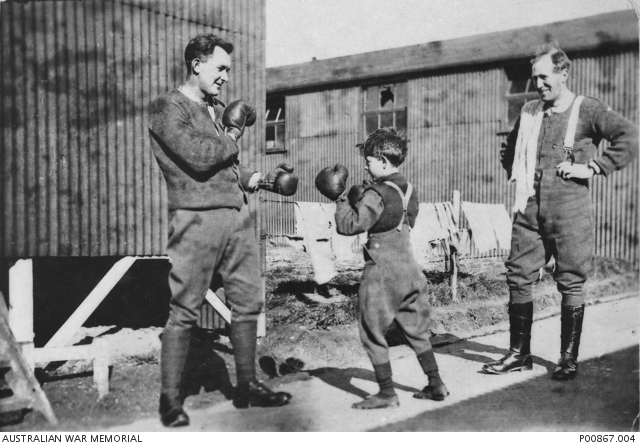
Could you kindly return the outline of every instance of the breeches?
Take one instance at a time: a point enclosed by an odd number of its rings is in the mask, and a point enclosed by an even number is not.
[[[557,289],[562,295],[564,304],[575,306],[581,305],[584,301],[584,293],[583,286],[587,279],[590,270],[594,244],[591,204],[587,187],[569,180],[564,180],[545,170],[536,183],[536,195],[529,198],[525,211],[516,213],[513,225],[511,249],[511,254],[505,264],[507,268],[507,282],[510,292],[510,300],[514,303],[523,303],[532,301],[532,285],[538,277],[539,271],[553,256],[556,262],[553,277],[557,284]]]
[[[256,321],[264,305],[258,250],[247,205],[239,210],[228,208],[205,210],[175,210],[171,212],[171,218],[167,251],[172,263],[172,267],[169,276],[169,284],[172,294],[169,317],[167,327],[183,329],[195,326],[207,291],[214,276],[222,281],[227,302],[231,309],[232,321]]]
[[[429,340],[430,308],[426,291],[427,281],[414,259],[408,239],[408,232],[405,228],[402,232],[394,230],[387,233],[372,235],[367,245],[368,251],[361,284],[359,289],[360,335],[364,348],[374,365],[389,363],[388,348],[384,335],[395,319],[414,351],[419,354],[432,348]]]

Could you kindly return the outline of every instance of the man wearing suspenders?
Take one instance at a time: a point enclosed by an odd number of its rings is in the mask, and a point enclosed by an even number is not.
[[[638,149],[638,131],[633,124],[612,110],[607,104],[593,97],[576,96],[566,86],[571,62],[563,51],[555,45],[547,45],[539,50],[532,62],[532,80],[541,100],[531,101],[525,105],[501,152],[501,161],[511,181],[516,183],[511,253],[506,263],[509,292],[510,348],[508,354],[499,360],[484,365],[483,370],[488,373],[499,374],[532,369],[530,345],[533,310],[532,286],[540,269],[554,256],[555,262],[554,279],[562,296],[560,358],[552,375],[552,379],[564,381],[575,378],[578,367],[577,361],[584,316],[585,300],[584,285],[588,275],[594,250],[593,217],[589,189],[589,179],[596,175],[607,175],[626,166],[636,156]],[[610,143],[599,157],[596,152],[602,138]]]

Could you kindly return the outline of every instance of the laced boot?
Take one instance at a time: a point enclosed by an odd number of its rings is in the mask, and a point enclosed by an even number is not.
[[[555,369],[552,375],[552,379],[562,381],[572,380],[577,376],[578,364],[577,360],[583,323],[585,305],[574,307],[562,304],[561,307],[561,356]]]
[[[191,338],[190,329],[180,329],[170,328],[164,330],[162,335],[161,354],[161,391],[159,408],[159,412],[163,425],[169,427],[177,427],[189,425],[189,419],[182,406],[184,399],[183,393],[181,389],[182,379]]]
[[[256,351],[257,321],[232,321],[230,331],[230,339],[233,347],[236,366],[237,384],[236,394],[233,403],[236,408],[247,408],[251,406],[264,407],[277,407],[288,403],[292,397],[288,392],[274,392],[256,379],[255,355]]]
[[[493,374],[504,374],[516,371],[532,370],[533,364],[530,348],[531,331],[533,315],[533,301],[521,304],[509,303],[510,337],[510,346],[509,353],[499,360],[485,364],[481,370]]]
[[[243,383],[238,385],[236,396],[233,401],[235,408],[262,407],[276,407],[288,404],[292,397],[288,392],[275,392],[257,380],[255,379],[247,383]]]

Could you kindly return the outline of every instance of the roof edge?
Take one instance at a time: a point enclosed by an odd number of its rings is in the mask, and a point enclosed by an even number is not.
[[[496,62],[503,60],[530,57],[539,45],[556,40],[566,52],[600,49],[610,49],[639,42],[638,19],[634,11],[620,11],[542,25],[414,45],[277,67],[267,68],[267,93],[274,93],[332,84],[348,83],[371,78],[395,76],[450,67]]]

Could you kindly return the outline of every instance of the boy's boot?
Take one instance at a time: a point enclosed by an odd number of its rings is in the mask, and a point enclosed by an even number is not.
[[[562,304],[561,307],[561,356],[555,369],[552,375],[552,379],[562,381],[571,380],[575,378],[577,374],[578,366],[577,360],[583,323],[585,304],[575,307]]]
[[[377,409],[395,407],[399,407],[399,401],[397,396],[393,387],[392,372],[390,362],[378,365],[373,364],[376,380],[381,390],[376,395],[372,395],[360,402],[353,404],[351,408],[358,409]]]
[[[423,399],[430,399],[438,401],[442,401],[450,394],[448,390],[440,377],[438,368],[434,353],[432,349],[431,349],[416,356],[424,372],[428,378],[428,385],[418,392],[413,395],[414,398]]]
[[[509,353],[499,360],[485,364],[481,370],[493,374],[504,374],[515,371],[532,370],[533,362],[530,350],[530,344],[533,313],[533,301],[521,304],[509,303],[510,331],[510,346]]]
[[[236,394],[233,403],[236,408],[246,408],[250,406],[267,407],[272,407],[281,406],[288,403],[291,398],[291,394],[284,392],[274,392],[256,379],[255,357],[256,349],[257,321],[246,321],[240,322],[232,321],[230,331],[230,338],[234,351],[237,379],[237,385]]]
[[[181,384],[191,337],[191,333],[190,329],[165,328],[162,334],[161,347],[161,390],[159,411],[162,423],[168,427],[174,427],[185,426],[189,424],[189,419],[182,406],[184,399],[181,389]]]

